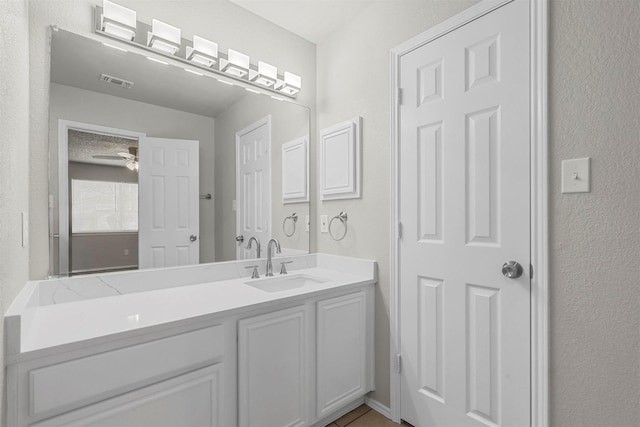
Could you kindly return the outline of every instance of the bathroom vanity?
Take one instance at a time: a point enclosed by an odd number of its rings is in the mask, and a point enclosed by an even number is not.
[[[324,425],[347,410],[373,388],[373,322],[375,262],[321,254],[299,256],[274,259],[274,277],[251,279],[250,265],[258,264],[261,277],[265,270],[265,260],[240,261],[155,270],[75,277],[28,283],[6,315],[7,412],[9,426],[55,426],[59,425],[124,426],[289,426]],[[287,275],[278,275],[279,263],[289,261]]]

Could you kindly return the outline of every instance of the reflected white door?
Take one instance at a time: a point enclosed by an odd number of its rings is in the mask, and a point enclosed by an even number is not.
[[[247,243],[251,237],[256,237],[260,242],[264,251],[271,236],[270,226],[271,222],[271,123],[270,116],[268,116],[236,133],[236,198],[237,202],[236,213],[236,236],[243,236],[243,242],[237,242],[236,258],[239,259],[256,258],[255,246],[251,249],[246,249]],[[263,252],[262,256],[266,256],[266,252]]]
[[[515,0],[401,57],[400,70],[402,101],[400,108],[400,212],[402,235],[399,248],[401,348],[402,361],[401,418],[416,426],[530,426],[530,297],[529,84],[529,1]],[[503,263],[511,260],[519,262],[524,268],[522,277],[507,279],[501,272]]]
[[[143,137],[139,144],[139,269],[199,264],[199,142],[194,140],[183,140]]]

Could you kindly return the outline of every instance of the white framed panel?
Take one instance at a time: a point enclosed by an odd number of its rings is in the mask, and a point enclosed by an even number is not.
[[[304,136],[289,142],[282,145],[282,200],[283,204],[297,203],[302,202],[309,202],[309,181],[308,158],[308,136]]]
[[[320,178],[320,192],[322,200],[349,199],[361,197],[361,140],[362,118],[358,116],[320,131],[320,155],[321,159]]]

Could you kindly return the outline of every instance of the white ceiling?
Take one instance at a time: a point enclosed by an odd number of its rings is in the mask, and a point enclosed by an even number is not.
[[[377,0],[229,0],[234,3],[316,44],[322,41],[333,32],[345,25]]]

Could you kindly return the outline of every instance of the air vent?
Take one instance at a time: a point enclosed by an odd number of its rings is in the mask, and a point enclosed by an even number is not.
[[[133,82],[122,79],[108,75],[104,74],[101,74],[100,79],[100,80],[104,82],[109,83],[123,87],[128,89],[132,87],[134,83]]]

